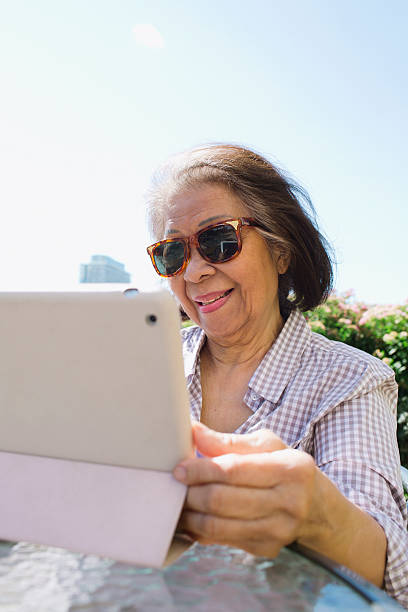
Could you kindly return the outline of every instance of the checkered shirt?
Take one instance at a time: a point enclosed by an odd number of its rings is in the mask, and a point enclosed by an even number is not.
[[[319,467],[348,499],[375,518],[384,530],[387,538],[387,560],[384,581],[384,589],[408,609],[408,550],[407,509],[403,493],[399,466],[400,462],[396,436],[396,412],[397,388],[392,370],[381,361],[362,351],[312,332],[300,311],[293,311],[276,340],[264,357],[251,378],[244,399],[252,414],[235,432],[241,434],[264,428],[273,430],[287,445],[311,454]],[[182,330],[185,371],[189,393],[192,419],[200,420],[202,397],[200,377],[200,353],[205,341],[205,333],[198,326]]]

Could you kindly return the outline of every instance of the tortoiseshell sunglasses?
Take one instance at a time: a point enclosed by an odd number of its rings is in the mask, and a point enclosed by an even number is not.
[[[183,273],[191,257],[191,247],[195,246],[203,259],[211,263],[222,263],[232,260],[241,252],[242,247],[241,230],[242,226],[259,226],[253,218],[243,218],[231,219],[208,226],[188,237],[181,237],[166,239],[153,244],[146,248],[156,272],[161,276],[167,278]]]

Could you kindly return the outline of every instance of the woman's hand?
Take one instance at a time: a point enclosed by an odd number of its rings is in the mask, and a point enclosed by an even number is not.
[[[316,487],[316,466],[310,455],[289,448],[270,431],[264,430],[245,435],[220,434],[198,423],[193,426],[196,448],[206,457],[186,460],[175,469],[175,477],[190,486],[180,527],[203,544],[218,543],[242,548],[256,555],[275,557],[283,546],[305,535],[312,528],[311,514]]]
[[[225,434],[216,432],[196,422],[193,426],[194,441],[197,449],[204,457],[186,459],[173,470],[175,478],[189,486],[186,502],[179,526],[193,538],[204,544],[221,544],[241,548],[257,556],[275,557],[282,547],[296,540],[305,545],[348,567],[379,586],[383,583],[386,548],[385,533],[375,520],[344,497],[337,488],[317,467],[311,456],[301,451],[290,449],[270,430],[262,430],[244,435]]]

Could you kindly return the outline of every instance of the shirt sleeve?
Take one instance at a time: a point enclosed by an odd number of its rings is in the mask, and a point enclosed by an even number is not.
[[[353,503],[372,516],[383,527],[387,540],[387,555],[384,582],[385,591],[402,605],[408,609],[408,551],[407,508],[401,483],[399,454],[396,435],[395,404],[392,391],[393,381],[389,380],[349,400],[341,403],[328,412],[315,424],[313,440],[313,453],[317,465],[336,485],[341,492]]]

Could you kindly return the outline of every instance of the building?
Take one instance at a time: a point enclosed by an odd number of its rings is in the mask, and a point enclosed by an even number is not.
[[[125,269],[125,265],[108,256],[102,255],[91,255],[91,261],[87,264],[81,264],[80,269],[80,283],[130,283],[130,274]]]

